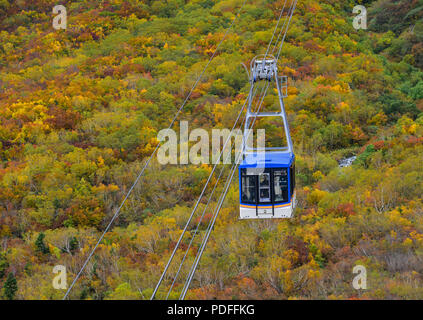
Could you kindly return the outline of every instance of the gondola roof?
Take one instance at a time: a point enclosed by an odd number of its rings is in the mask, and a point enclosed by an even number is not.
[[[242,163],[240,164],[239,168],[268,168],[289,167],[295,159],[294,153],[280,152],[267,152],[263,153],[246,154],[244,159]]]

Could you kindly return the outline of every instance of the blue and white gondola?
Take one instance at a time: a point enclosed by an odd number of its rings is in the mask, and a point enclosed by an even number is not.
[[[240,219],[257,219],[292,218],[296,205],[295,182],[295,160],[289,128],[284,107],[283,98],[287,96],[287,77],[278,77],[276,59],[272,56],[253,58],[251,65],[251,85],[250,98],[256,82],[263,80],[270,81],[275,80],[280,102],[280,112],[270,112],[254,113],[251,109],[253,99],[249,98],[244,134],[244,141],[249,140],[250,128],[251,120],[261,117],[281,117],[287,143],[286,147],[255,149],[251,147],[245,147],[243,155],[243,160],[239,167],[240,205]]]

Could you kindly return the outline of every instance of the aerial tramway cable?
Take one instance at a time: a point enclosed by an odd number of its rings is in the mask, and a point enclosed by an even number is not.
[[[200,261],[205,248],[209,239],[210,235],[225,199],[235,172],[239,160],[243,156],[241,151],[238,158],[234,163],[231,168],[231,172],[223,190],[217,206],[214,212],[212,220],[210,222],[205,235],[202,242],[200,249],[197,253],[196,257],[187,278],[179,298],[182,300],[184,299],[186,295],[193,278],[196,270]],[[297,0],[293,0],[290,7],[290,11],[289,16],[288,23],[283,36],[279,49],[276,61],[277,61],[280,55],[283,44],[294,12],[297,4]],[[281,30],[281,33],[285,25],[285,22]],[[255,117],[252,126],[253,126],[256,120]],[[260,103],[259,112],[262,105]],[[276,47],[276,44],[275,46],[272,51],[274,51]],[[266,89],[267,92],[268,85]]]
[[[223,146],[222,150],[219,155],[217,163],[214,166],[206,182],[200,195],[197,200],[196,204],[193,209],[186,223],[182,233],[179,238],[177,243],[174,248],[174,249],[156,286],[150,299],[153,300],[164,278],[173,259],[176,253],[190,223],[206,190],[217,167],[219,161],[222,156],[227,144],[231,140],[231,135],[229,135]],[[248,96],[244,103],[232,128],[231,133],[233,132],[245,107],[247,100],[248,102]]]
[[[198,233],[199,227],[201,223],[205,213],[208,207],[214,193],[225,168],[223,167],[215,184],[211,194],[203,211],[194,233],[187,248],[183,258],[180,264],[176,274],[170,287],[167,294],[166,298],[167,300],[172,290],[176,280],[179,274],[183,264],[186,258],[190,248],[197,233]],[[265,94],[265,88],[267,92],[267,87],[263,87],[261,92],[260,94],[261,98],[259,99],[260,103],[259,107],[257,111],[261,110],[260,109],[261,104],[262,105]],[[246,117],[245,116],[242,123],[241,124],[241,128],[246,119]],[[254,92],[253,96],[255,96],[256,92]],[[239,121],[237,120],[235,124]],[[236,159],[236,154],[235,157]]]
[[[195,231],[192,237],[180,264],[176,274],[169,289],[167,294],[166,299],[167,300],[171,292],[180,272],[184,262],[195,238],[199,230],[199,228],[209,205],[212,199],[214,193],[221,177],[222,177],[225,168],[223,166],[220,171],[219,175],[215,183],[212,191],[208,199],[205,207],[203,210]],[[243,107],[241,108],[240,115],[244,111],[247,100],[244,103]],[[228,154],[229,157],[232,154]],[[241,128],[243,123],[242,121],[241,126]],[[224,163],[224,158],[222,162]],[[235,124],[237,124],[237,120]],[[231,136],[230,134],[229,137]]]
[[[280,36],[281,36],[283,31],[285,31],[284,34],[284,35],[279,47],[282,48],[284,43],[284,42],[287,32],[285,32],[288,30],[289,26],[292,16],[293,15],[289,14],[291,18],[287,19],[284,19],[284,23],[282,26],[278,35],[278,37],[272,49],[273,54],[274,53],[279,42]],[[293,0],[288,10],[289,13],[294,12],[298,0]],[[279,50],[277,57],[275,58],[278,60],[280,52]],[[285,29],[285,26],[287,22],[288,20],[288,25],[286,29],[286,30]]]
[[[191,221],[207,188],[208,185],[217,167],[217,162],[213,168],[206,182],[193,210],[192,211],[178,240],[170,257],[160,278],[152,295],[150,299],[153,300],[163,280],[172,261],[186,232]],[[238,118],[233,127],[231,133],[233,131],[245,107],[246,101],[238,114]],[[224,145],[218,159],[220,159],[227,144],[230,140],[230,135]]]
[[[287,27],[280,45],[279,48],[278,55],[277,53],[276,60],[278,61],[280,56],[283,45],[287,34],[288,29],[292,19],[294,11],[295,11],[298,0],[294,0],[293,2],[293,6],[291,10],[291,13],[289,18]]]
[[[204,217],[206,211],[209,206],[210,203],[216,189],[226,167],[222,167],[220,171],[219,175],[215,183],[212,191],[209,197],[206,205],[202,212],[201,216],[198,223],[193,235],[187,248],[174,278],[170,287],[167,294],[166,299],[168,299],[181,270],[184,262],[186,258],[196,236],[199,230],[199,228]],[[240,126],[241,127],[242,127],[246,119],[245,116]],[[245,108],[246,100],[242,109],[241,108],[241,113]],[[234,125],[234,129],[238,121],[238,118]],[[262,95],[264,90],[263,91],[264,87],[260,95]],[[256,93],[256,92],[254,92],[254,97]],[[232,133],[233,132],[228,136],[230,137]],[[257,87],[256,90],[257,91]]]
[[[180,264],[177,272],[174,278],[166,298],[168,298],[172,289],[181,269],[186,257],[188,252],[197,233],[205,213],[216,188],[225,168],[222,168],[210,196],[197,225],[196,231],[191,239],[190,243]],[[163,280],[168,268],[169,267],[182,239],[184,232],[180,237],[178,242],[174,249],[173,253],[170,258],[155,289],[150,299],[154,299],[155,295]],[[249,97],[247,97],[242,108],[241,108],[239,113],[228,138],[227,139],[218,158],[219,161],[227,144],[230,140],[232,134],[237,125],[238,122],[241,115],[244,110]],[[216,163],[204,187],[202,192],[197,201],[197,204],[194,209],[183,231],[185,231],[188,226],[197,207],[212,176],[214,172],[217,167],[217,163]],[[265,93],[263,93],[265,88],[263,87],[260,95],[263,100]],[[253,94],[250,90],[250,95],[253,95],[253,98],[256,95],[257,87]],[[244,117],[241,127],[245,121],[246,117]]]
[[[214,212],[212,220],[210,221],[204,237],[199,251],[198,251],[195,259],[184,286],[179,299],[182,300],[184,299],[194,275],[198,265],[208,241],[210,235],[213,228],[218,215],[225,199],[228,191],[236,168],[238,163],[242,156],[245,146],[244,144],[243,148],[235,158],[235,160],[231,168],[230,173],[224,188],[222,192]],[[265,94],[263,96],[257,111],[259,112],[261,108]],[[250,128],[253,127],[256,119],[255,118]],[[266,92],[269,85],[267,83]]]
[[[192,238],[183,258],[180,264],[177,272],[174,278],[170,288],[168,292],[167,297],[168,298],[181,269],[187,255],[188,251],[192,244],[194,238],[198,231],[199,225],[200,225],[205,212],[209,204],[211,198],[219,181],[223,171],[223,168],[213,189],[212,194],[209,199],[207,203],[206,207],[198,223],[197,228]],[[172,259],[178,248],[180,241],[179,241],[178,245],[174,247],[174,252],[169,260],[164,272],[163,272],[162,276],[157,285],[154,294],[153,292],[152,300],[157,291],[170,264]],[[283,14],[286,4],[286,0],[285,1],[278,20],[272,35],[271,41],[270,41],[266,51],[267,56],[269,49],[271,45],[278,26]],[[286,23],[286,18],[281,31],[279,34],[278,39],[279,39],[281,33]],[[268,87],[267,86],[263,95],[263,99],[267,91]],[[277,43],[275,43],[275,47],[273,48],[272,52],[275,50]],[[197,203],[201,200],[202,196],[201,194]],[[214,171],[213,170],[209,178],[213,175]],[[186,226],[187,227],[190,221],[190,219]],[[181,240],[183,235],[182,235],[180,239]],[[259,107],[261,107],[261,102]],[[207,185],[209,181],[205,184]],[[291,6],[292,9],[292,3]]]

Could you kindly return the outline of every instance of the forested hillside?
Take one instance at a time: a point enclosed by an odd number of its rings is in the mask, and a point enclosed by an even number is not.
[[[299,0],[279,61],[279,71],[289,77],[289,97],[285,99],[296,156],[298,208],[293,219],[272,221],[239,221],[239,196],[236,176],[187,297],[191,299],[423,299],[423,0],[340,1],[336,0]],[[56,30],[52,27],[54,0],[0,0],[0,298],[5,299],[61,299],[66,292],[52,288],[53,266],[66,265],[69,286],[157,143],[157,132],[167,127],[241,6],[242,0],[84,0],[62,1],[68,12],[67,30]],[[212,165],[159,165],[155,160],[142,178],[70,295],[70,299],[149,299],[210,171]],[[178,120],[189,120],[190,129],[231,128],[250,88],[244,67],[256,55],[265,52],[284,0],[248,0],[236,23],[217,53]],[[354,30],[352,8],[359,3],[368,7],[369,30]],[[355,290],[352,285],[354,265],[366,266],[368,290]],[[282,135],[274,123],[266,123],[266,132],[274,142]],[[270,109],[277,101],[277,93],[272,90],[263,102]],[[172,280],[168,277],[156,298],[164,298]],[[340,168],[339,160],[357,156],[351,167]],[[177,298],[183,283],[179,280],[170,298]],[[187,259],[192,262],[199,245],[197,240]],[[200,229],[203,234],[211,215],[210,209]],[[184,251],[179,250],[175,260],[181,261]],[[176,273],[177,265],[170,269],[170,276]],[[193,233],[196,217],[188,230]]]

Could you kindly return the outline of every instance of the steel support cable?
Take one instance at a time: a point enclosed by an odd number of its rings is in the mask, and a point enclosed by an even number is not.
[[[206,234],[204,240],[204,245],[201,246],[199,253],[199,257],[195,260],[194,265],[194,269],[190,272],[188,280],[188,282],[184,287],[182,292],[181,293],[179,300],[184,300],[185,297],[191,283],[194,275],[196,271],[200,260],[204,251],[206,245],[209,239],[209,237],[213,228],[218,215],[222,206],[224,200],[228,191],[235,172],[236,166],[231,170],[231,172],[229,176],[223,192],[218,204],[217,211],[213,218],[211,227],[206,231]],[[239,157],[238,160],[240,159]]]
[[[200,196],[186,225],[170,258],[155,288],[151,297],[151,301],[154,298],[160,286],[175,255],[185,233],[188,226],[191,221],[196,210],[207,187],[211,177],[213,175],[216,168],[216,165],[215,165],[206,183]],[[285,0],[283,7],[281,10],[277,23],[272,34],[272,36],[266,51],[266,57],[272,43],[277,30],[277,28],[282,17],[286,4],[287,0]],[[178,269],[176,276],[177,277],[182,267],[182,266],[187,254],[187,250]],[[168,292],[167,297],[168,297],[172,289],[175,282],[175,277]],[[238,118],[234,126],[235,126],[238,121],[240,115],[238,115]],[[201,222],[202,218],[201,217],[198,227]],[[267,87],[264,94],[265,95],[267,91]],[[226,143],[222,151],[225,149]],[[220,174],[218,180],[218,182],[220,178]],[[214,192],[215,187],[212,191]],[[275,47],[277,44],[275,42]],[[209,199],[208,203],[210,201],[210,197]],[[206,207],[207,209],[208,202]],[[219,160],[221,156],[220,154]]]
[[[151,298],[152,299],[154,299],[154,297],[161,283],[174,256],[175,255],[180,243],[180,241],[178,241],[178,243],[175,247],[174,251],[160,279],[158,284],[155,289]],[[216,166],[215,166],[208,180],[198,201],[186,226],[187,227],[191,221],[193,215],[197,208],[199,203],[210,180],[210,178],[213,174],[215,170]],[[266,56],[271,45],[278,26],[286,5],[286,0],[280,14],[279,18],[273,33],[267,49],[266,54]],[[181,269],[183,261],[185,260],[186,255],[186,253],[182,262],[179,267],[177,275],[178,273],[179,275],[179,270]],[[181,236],[179,240],[182,240],[184,234],[185,234],[186,230],[184,229],[183,233]],[[175,279],[174,280],[171,287],[171,289],[172,289]],[[265,94],[267,92],[268,86],[267,85],[266,90]],[[168,297],[170,292],[169,290],[167,297]],[[285,19],[284,26],[286,22],[286,20]],[[255,117],[253,125],[256,119]],[[277,43],[275,43],[276,47]]]
[[[178,242],[177,246],[175,246],[173,254],[170,258],[163,273],[161,278],[156,286],[155,293],[158,289],[160,285],[163,280],[168,268],[170,265],[178,247],[180,242]],[[231,134],[235,128],[244,109],[250,95],[251,95],[251,90],[249,94],[249,95],[245,101],[243,107],[242,107],[240,112],[234,125],[235,126],[232,127]],[[231,136],[230,134],[228,138],[226,141],[218,158],[219,161],[227,144],[230,140]],[[216,163],[211,173],[203,190],[204,191],[207,186],[207,185],[217,166],[217,163]],[[195,211],[202,197],[204,192],[203,191],[197,202],[197,205],[194,209]],[[177,275],[178,274],[182,266],[183,261],[182,261],[180,265],[178,271]],[[192,218],[191,216],[191,218],[187,223],[185,227],[187,228]],[[254,98],[256,94],[257,88],[253,94],[253,98]],[[202,217],[200,221],[197,225],[197,230],[199,226],[200,222],[201,224]],[[154,297],[152,294],[151,300],[154,298],[155,294],[153,291]],[[245,117],[241,125],[243,124],[246,118],[247,117]],[[219,177],[216,183],[215,188],[217,185],[218,180],[219,182]],[[183,260],[184,260],[187,254],[187,252],[186,252]],[[210,200],[210,199],[210,197],[206,207],[206,209]],[[214,192],[214,187],[212,193],[213,194]],[[222,168],[220,176],[222,174]],[[203,216],[205,211],[203,210]],[[262,94],[263,93],[263,89],[261,93]],[[175,278],[173,282],[174,283],[175,282]],[[169,291],[167,296],[169,296]],[[182,237],[180,237],[181,241]]]
[[[239,154],[230,171],[231,172],[219,199],[218,203],[214,211],[213,218],[210,222],[208,228],[207,228],[205,237],[203,239],[200,250],[197,254],[193,265],[191,269],[183,289],[180,296],[180,300],[185,298],[187,292],[196,270],[199,262],[203,253],[216,220],[230,185],[236,168],[238,163],[242,156],[243,149]],[[250,128],[252,128],[254,124],[257,117],[256,116]],[[261,107],[262,100],[259,107],[257,112],[259,112]],[[269,85],[268,83],[266,90],[266,92]],[[250,133],[249,133],[247,137],[248,138]]]
[[[277,55],[276,59],[278,60],[280,56],[283,45],[287,34],[288,29],[292,19],[294,11],[295,11],[298,0],[292,0],[294,1],[294,5],[291,11],[288,22],[285,33],[284,34],[283,38],[279,47],[278,55]]]
[[[206,206],[203,211],[194,233],[186,250],[183,258],[180,264],[176,274],[174,278],[170,288],[167,294],[166,299],[167,300],[171,292],[179,274],[181,269],[184,262],[195,237],[199,229],[199,227],[204,217],[205,212],[209,205],[215,190],[222,175],[224,171],[224,166],[220,171],[219,175],[214,186],[210,196],[209,197]],[[246,101],[240,111],[241,115],[242,114],[243,110],[244,112]],[[238,121],[234,125],[233,129],[234,128]],[[244,121],[240,124],[242,125]],[[224,161],[226,159],[223,159],[223,163]]]
[[[296,0],[292,0],[290,5],[288,9],[287,15],[284,18],[284,22],[282,26],[278,35],[278,37],[272,49],[272,51],[273,53],[276,49],[283,31],[285,30],[285,34],[287,30],[286,28],[285,28],[288,17],[291,13],[292,12],[293,4],[295,1]]]
[[[197,254],[186,281],[179,298],[180,300],[184,299],[186,294],[194,275],[197,268],[203,252],[207,243],[211,232],[214,226],[217,217],[219,213],[227,192],[230,185],[236,168],[245,148],[245,144],[243,144],[243,149],[239,153],[238,157],[232,166],[231,170],[232,172],[229,177],[225,185],[224,190],[226,190],[222,193],[214,212],[213,216],[215,217],[210,221],[201,245],[200,250]],[[261,107],[264,100],[265,95],[269,86],[268,82],[266,89],[256,113],[260,112]],[[258,117],[254,117],[254,120],[251,125],[250,130],[254,125],[257,118]],[[247,139],[248,138],[251,132],[248,132]]]
[[[237,160],[232,167],[232,172],[227,182],[226,187],[222,193],[217,209],[214,214],[213,220],[210,220],[209,227],[203,240],[202,246],[199,251],[189,274],[186,282],[180,296],[180,300],[184,299],[189,287],[191,283],[199,262],[203,253],[216,220],[222,206],[232,180],[233,176],[235,172],[236,165],[240,158],[241,158],[242,152],[241,152]],[[291,11],[289,17],[288,24],[285,31],[282,41],[279,48],[278,54],[276,59],[278,60],[280,55],[289,26],[298,0],[293,0],[293,3],[291,5]],[[255,122],[257,117],[255,117],[252,126],[253,126]],[[260,105],[258,113],[260,111],[261,105]],[[268,85],[265,91],[267,92]],[[250,132],[249,132],[247,137],[249,136]]]
[[[284,11],[286,4],[287,0],[285,0],[283,7],[281,11],[273,32],[271,39],[269,42],[268,47],[267,47],[264,59],[265,60],[269,51],[271,44],[272,46],[274,36],[275,36],[276,31],[278,27]],[[277,43],[276,41],[275,46]]]
[[[182,259],[176,274],[168,291],[166,298],[167,301],[168,299],[170,294],[178,277],[186,258],[196,236],[199,230],[199,228],[204,217],[206,211],[210,203],[215,191],[219,181],[224,171],[225,167],[222,167],[222,171],[221,169],[220,172],[216,182],[214,186],[210,196],[209,197],[206,205],[203,211],[195,231],[193,235]]]
[[[206,230],[206,234],[203,240],[200,250],[197,255],[193,265],[188,276],[187,282],[186,282],[182,291],[179,299],[182,300],[185,298],[186,294],[191,283],[199,262],[200,261],[205,248],[212,230],[216,221],[218,215],[225,199],[227,193],[229,189],[235,170],[242,154],[242,152],[232,167],[231,172],[226,183],[223,191],[219,200],[213,216],[213,219],[209,225],[208,229]]]
[[[263,68],[264,68],[266,60],[267,55],[271,45],[273,43],[273,39],[275,35],[276,31],[278,27],[283,14],[284,10],[287,0],[285,0],[283,7],[281,11],[278,19],[273,32],[272,35],[271,40],[270,40],[266,50],[266,52],[264,56],[262,64]],[[275,45],[277,44],[276,42]]]
[[[64,300],[67,298],[70,292],[79,278],[101,242],[113,223],[119,215],[120,211],[135,187],[144,173],[158,149],[162,142],[159,142],[155,148],[131,187],[113,216],[111,220],[102,234],[78,273],[71,284],[62,300]],[[234,19],[226,30],[225,34],[217,46],[215,50],[192,87],[189,93],[175,115],[168,128],[168,130],[172,128],[177,119],[179,115],[182,111],[197,85],[202,78],[207,68],[211,62],[214,58],[218,50],[232,28],[235,22],[238,18],[247,0],[244,0],[243,4],[238,11]]]
[[[206,211],[208,207],[213,196],[217,186],[224,171],[225,167],[223,167],[220,171],[219,175],[211,193],[209,197],[206,205],[202,212],[202,214],[200,218],[195,231],[192,237],[183,257],[180,264],[176,274],[169,289],[167,294],[166,299],[167,300],[172,290],[181,270],[181,269],[195,238],[199,230],[199,228],[204,217]],[[242,127],[245,122],[247,117],[245,116],[240,126]],[[258,88],[257,87],[255,91],[253,94],[253,99],[255,96]],[[262,96],[263,94],[264,88],[263,86],[261,94],[259,95]],[[244,106],[241,111],[243,111],[245,106],[245,103]]]
[[[157,284],[150,299],[153,300],[162,282],[175,255],[184,236],[193,217],[204,194],[206,190],[217,167],[217,162],[213,168],[210,174],[195,205],[180,236],[176,245],[175,246],[173,251]],[[218,160],[220,160],[228,142],[230,141],[231,137],[229,136],[224,145],[219,155]],[[232,133],[242,113],[242,111],[238,114],[237,119],[231,131]],[[251,94],[251,90],[246,99],[242,108],[242,110],[245,108],[245,105],[248,100]]]

